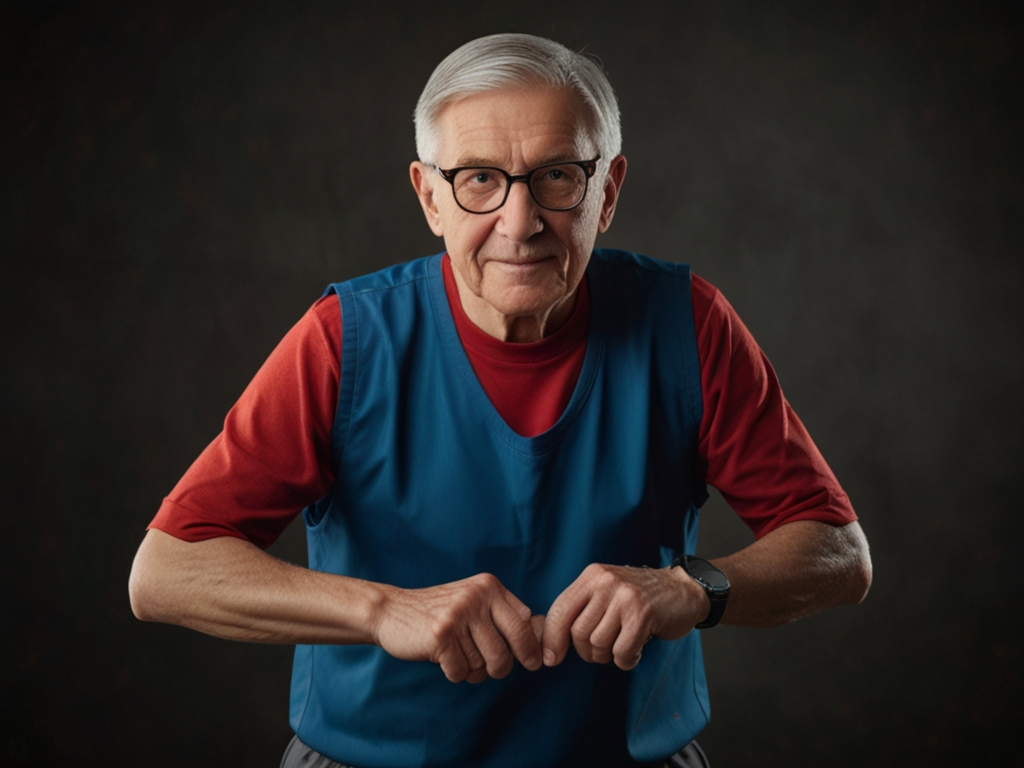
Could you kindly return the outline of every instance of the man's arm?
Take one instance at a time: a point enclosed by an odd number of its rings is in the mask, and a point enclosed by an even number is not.
[[[530,610],[492,576],[486,574],[426,589],[410,590],[310,570],[280,561],[247,541],[226,536],[198,542],[185,542],[158,530],[149,530],[136,556],[128,584],[133,611],[139,619],[177,624],[227,639],[274,643],[376,644],[398,659],[437,662],[450,680],[478,682],[488,677],[501,678],[510,672],[515,658],[530,670],[541,666],[541,647],[532,626]]]
[[[531,623],[530,611],[492,576],[485,574],[424,590],[407,590],[314,571],[284,563],[263,551],[303,508],[324,496],[333,481],[329,447],[341,367],[341,314],[336,296],[322,298],[282,340],[228,415],[222,432],[204,451],[162,505],[139,550],[130,579],[131,603],[138,618],[178,624],[224,638],[260,642],[305,643],[376,643],[397,658],[437,662],[449,679],[476,681],[508,675],[515,658],[532,670],[541,666],[539,627]]]
[[[777,528],[740,552],[711,561],[729,577],[732,586],[722,623],[747,627],[770,627],[786,624],[830,607],[858,604],[865,598],[872,582],[872,565],[867,541],[858,521],[839,527],[812,521],[796,521]]]
[[[860,603],[871,585],[872,567],[866,539],[857,521],[838,527],[813,521],[797,521],[779,527],[737,553],[711,561],[729,577],[732,588],[722,623],[750,627],[767,627],[785,624],[829,607]],[[562,661],[571,643],[584,660],[602,663],[614,661],[619,668],[630,669],[638,664],[643,646],[653,636],[672,641],[685,635],[706,617],[711,606],[702,588],[681,568],[645,569],[593,564],[553,603],[544,624],[544,663],[550,667]]]

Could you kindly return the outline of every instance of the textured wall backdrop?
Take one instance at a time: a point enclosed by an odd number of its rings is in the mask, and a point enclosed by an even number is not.
[[[729,296],[774,363],[788,395],[852,497],[873,547],[877,582],[866,603],[770,631],[721,628],[704,635],[714,714],[702,740],[716,766],[807,765],[853,766],[999,764],[1021,731],[1021,523],[1022,341],[1020,11],[1010,4],[909,2],[519,2],[511,3],[229,2],[92,2],[14,2],[3,5],[4,113],[3,492],[11,551],[3,560],[6,635],[4,764],[57,765],[104,758],[103,764],[276,766],[286,741],[290,648],[238,645],[132,619],[125,589],[131,558],[161,499],[208,441],[262,359],[328,283],[441,249],[424,224],[407,179],[414,100],[436,62],[468,38],[504,30],[539,33],[600,56],[621,99],[629,172],[615,224],[601,242],[692,264]],[[713,556],[744,545],[750,537],[717,497],[704,514],[701,553]],[[302,563],[303,532],[293,525],[273,551]]]

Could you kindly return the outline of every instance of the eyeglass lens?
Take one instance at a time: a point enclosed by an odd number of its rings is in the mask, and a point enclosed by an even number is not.
[[[549,209],[569,209],[578,204],[586,193],[587,185],[587,175],[583,168],[574,164],[561,164],[538,168],[528,179],[531,193],[538,204]],[[461,206],[473,212],[487,212],[501,206],[505,199],[508,179],[501,171],[491,168],[464,168],[455,173],[452,184],[456,199]]]

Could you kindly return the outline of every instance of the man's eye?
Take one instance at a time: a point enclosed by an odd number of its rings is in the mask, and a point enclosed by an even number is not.
[[[485,171],[478,171],[473,174],[471,179],[473,183],[484,184],[490,181],[491,177],[489,173]]]
[[[546,175],[549,180],[555,181],[559,180],[563,177],[564,173],[561,169],[557,168],[553,168],[548,171]]]

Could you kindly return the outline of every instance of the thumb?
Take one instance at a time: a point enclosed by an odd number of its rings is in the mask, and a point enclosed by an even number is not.
[[[545,615],[532,615],[530,619],[531,626],[536,636],[539,643],[542,643],[545,619]]]

